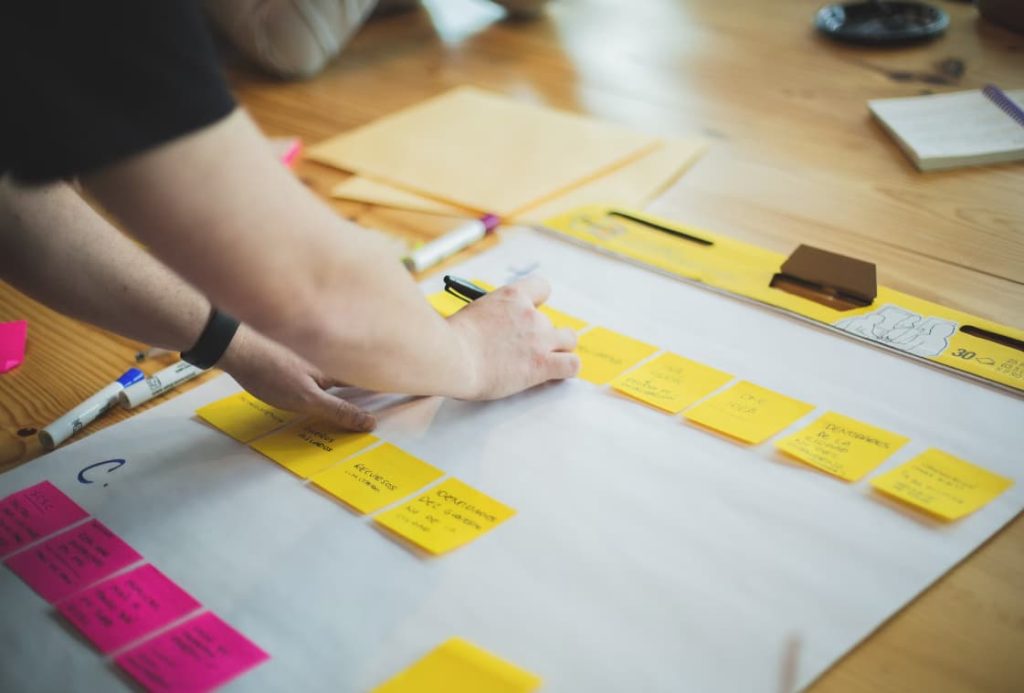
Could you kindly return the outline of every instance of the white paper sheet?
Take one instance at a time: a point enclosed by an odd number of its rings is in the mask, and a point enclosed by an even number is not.
[[[851,485],[777,457],[770,443],[748,449],[582,381],[547,386],[504,401],[480,404],[430,399],[368,398],[371,405],[384,408],[380,436],[517,509],[518,515],[472,544],[433,560],[415,555],[342,505],[191,416],[197,407],[238,389],[227,377],[1,476],[0,496],[48,478],[195,596],[270,653],[272,660],[232,683],[230,690],[367,691],[455,634],[468,639],[544,677],[544,691],[778,691],[788,642],[798,642],[796,680],[803,687],[1024,508],[1024,403],[1011,395],[951,376],[793,319],[585,251],[529,230],[515,230],[500,246],[457,269],[458,274],[500,283],[535,268],[553,280],[552,306],[817,405],[793,430],[830,409],[909,436],[911,441],[878,471],[892,468],[929,447],[937,447],[1017,481],[1015,486],[977,513],[951,525],[933,521],[873,494],[866,482]],[[126,681],[8,570],[0,568],[0,691],[117,690]],[[87,486],[76,479],[82,467],[109,458],[125,458],[127,464]]]

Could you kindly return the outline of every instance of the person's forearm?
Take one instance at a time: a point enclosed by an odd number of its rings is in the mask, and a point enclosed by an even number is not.
[[[60,312],[145,343],[175,350],[185,350],[195,342],[207,319],[210,304],[199,293],[112,226],[65,183],[36,187],[18,187],[8,179],[0,182],[0,270],[7,281],[25,293]]]
[[[220,306],[314,362],[331,375],[367,388],[419,394],[475,395],[474,371],[454,330],[430,309],[400,263],[378,239],[339,218],[308,191],[269,154],[260,134],[243,113],[237,113],[212,127],[103,170],[85,179],[91,192],[162,259]]]
[[[65,183],[39,188],[19,188],[0,180],[0,275],[25,293],[66,314],[135,339],[179,351],[189,348],[194,343],[207,320],[210,305],[202,295],[103,219]],[[335,384],[293,353],[242,324],[217,365],[232,374],[243,387],[276,406],[312,415],[349,430],[370,430],[374,425],[373,417],[354,406],[323,391],[322,387]]]

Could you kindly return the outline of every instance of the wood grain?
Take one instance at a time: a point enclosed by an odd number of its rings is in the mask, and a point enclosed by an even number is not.
[[[657,135],[702,135],[714,141],[713,150],[651,208],[660,214],[787,253],[802,241],[878,262],[880,280],[889,286],[1018,327],[1024,326],[1024,168],[1021,164],[920,174],[866,112],[867,99],[979,87],[990,81],[1011,89],[1024,86],[1024,38],[983,22],[969,4],[931,0],[951,14],[951,28],[939,41],[902,49],[867,49],[830,43],[810,28],[819,0],[644,0],[555,0],[540,22],[503,22],[493,6],[469,0],[433,0],[430,9],[372,20],[327,72],[307,82],[282,84],[232,61],[229,72],[241,101],[270,135],[300,135],[311,143],[461,84],[474,84],[525,100],[594,115]],[[1020,691],[1024,684],[1024,524],[1019,518],[831,669],[812,689],[816,691]],[[17,431],[39,428],[118,375],[140,346],[55,314],[4,285],[0,287],[0,319],[30,319],[29,357],[22,367],[0,378],[0,470],[38,456],[36,438]],[[454,220],[331,201],[336,211],[367,225],[422,240],[445,230]],[[345,174],[304,162],[297,173],[322,195]],[[119,411],[88,427],[87,434],[129,416]],[[144,366],[151,373],[167,360]]]

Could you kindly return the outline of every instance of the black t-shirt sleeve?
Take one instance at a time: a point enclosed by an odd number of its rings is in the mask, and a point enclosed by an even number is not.
[[[89,172],[213,123],[235,109],[197,1],[189,0],[15,0],[0,2],[0,52],[6,103],[0,106],[0,171],[25,182],[42,182]]]

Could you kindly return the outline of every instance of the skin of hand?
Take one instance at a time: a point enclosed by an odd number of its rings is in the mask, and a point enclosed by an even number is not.
[[[487,364],[470,376],[475,385],[475,399],[497,399],[550,380],[562,380],[574,377],[580,368],[579,355],[573,354],[578,339],[572,330],[553,328],[548,318],[537,310],[550,294],[550,285],[542,278],[530,276],[498,289],[475,301],[450,317],[449,322],[460,336],[466,350],[474,354],[483,355],[484,359],[466,359],[471,362]]]
[[[243,326],[239,330],[218,366],[232,375],[247,392],[277,408],[310,415],[346,430],[361,432],[372,431],[376,425],[374,417],[351,403],[326,391],[330,387],[341,386],[345,384],[325,376],[316,368],[286,348]]]
[[[176,350],[188,349],[198,336],[209,310],[209,302],[197,291],[105,220],[67,184],[25,188],[3,180],[0,187],[0,274],[19,289],[66,314],[141,341]],[[549,379],[571,377],[578,367],[578,358],[570,353],[576,338],[569,330],[556,331],[535,307],[549,295],[546,281],[530,278],[492,293],[455,315],[448,325],[453,332],[460,359],[467,363],[486,361],[493,367],[470,371],[463,381],[469,398],[495,398]],[[292,351],[242,325],[220,364],[256,396],[280,408],[316,415],[351,430],[370,430],[375,422],[368,414],[322,390],[338,383]],[[519,372],[501,372],[498,368],[519,368]]]
[[[24,188],[0,180],[0,275],[20,290],[63,313],[146,343],[179,351],[188,348],[197,339],[209,312],[209,304],[203,296],[101,217],[67,183]],[[338,383],[286,348],[241,325],[219,364],[256,397],[282,409],[318,416],[348,430],[365,431],[375,427],[373,416],[323,390]]]
[[[567,335],[558,332],[533,308],[549,291],[538,282],[498,292],[449,323],[432,310],[396,256],[374,235],[340,218],[272,157],[261,133],[241,110],[217,123],[82,177],[90,193],[157,257],[215,304],[333,377],[370,390],[482,400],[511,394],[552,378],[570,377],[574,360],[561,353],[568,348]]]

